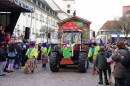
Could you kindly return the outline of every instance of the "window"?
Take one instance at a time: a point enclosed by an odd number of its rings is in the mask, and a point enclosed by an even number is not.
[[[33,27],[32,29],[32,33],[34,33],[35,32]]]
[[[20,26],[18,24],[17,26],[17,30],[20,30]]]
[[[67,13],[70,13],[70,10],[67,10]]]
[[[40,15],[40,21],[42,21],[42,15]]]
[[[44,23],[44,17],[43,15],[42,20]]]
[[[46,24],[48,22],[48,18],[46,18]]]
[[[36,12],[36,19],[38,19],[38,14]]]
[[[32,14],[32,18],[35,18],[35,14],[33,12]]]
[[[25,26],[23,26],[23,32],[25,32]]]

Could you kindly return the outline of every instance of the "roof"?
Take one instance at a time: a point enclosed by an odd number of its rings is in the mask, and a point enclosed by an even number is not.
[[[59,9],[59,10],[63,10],[54,2],[56,1],[52,0],[54,3]]]
[[[41,2],[45,4],[45,5],[51,9],[52,9],[45,0],[40,0]]]
[[[123,6],[123,17],[129,10],[130,12],[130,6]]]
[[[72,20],[77,20],[81,21],[90,25],[92,22],[82,18],[77,16],[72,16],[67,18],[62,20],[63,21],[58,22],[58,25],[68,22]]]
[[[108,21],[106,21],[100,29],[101,30],[109,30],[109,28],[113,26],[114,21],[110,20]]]
[[[14,11],[27,12],[34,12],[34,8],[20,0],[15,1],[17,0],[0,0],[0,11],[3,12],[9,12]]]
[[[64,12],[63,13],[65,12],[62,10],[54,10],[57,12],[62,12],[60,13]]]

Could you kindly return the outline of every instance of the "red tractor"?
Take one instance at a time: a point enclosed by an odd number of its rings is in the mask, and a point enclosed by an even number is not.
[[[60,43],[52,43],[51,41],[52,48],[52,52],[50,56],[50,68],[52,72],[58,72],[59,70],[59,68],[63,67],[62,68],[67,66],[68,65],[78,65],[79,72],[83,72],[85,73],[87,69],[88,65],[87,54],[88,47],[89,48],[87,43],[83,43],[83,39],[82,41],[83,36],[83,32],[82,28],[80,28],[73,23],[71,22],[68,23],[64,25],[58,30],[57,35],[57,39],[58,37],[60,41],[58,42]],[[70,52],[70,58],[64,58],[63,53],[60,49],[60,45],[58,44],[62,44],[63,43],[75,44],[76,45],[72,46],[72,50]],[[61,40],[62,42],[62,43],[60,42]]]

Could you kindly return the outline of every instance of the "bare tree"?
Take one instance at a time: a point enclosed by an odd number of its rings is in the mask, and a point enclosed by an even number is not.
[[[130,16],[124,16],[122,17],[121,17],[117,19],[114,20],[114,24],[113,27],[119,32],[125,35],[125,39],[127,39],[127,37],[130,32]]]

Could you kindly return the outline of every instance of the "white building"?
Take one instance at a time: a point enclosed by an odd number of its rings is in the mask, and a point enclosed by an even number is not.
[[[51,8],[50,7],[44,0],[21,0],[24,1],[26,3],[27,3],[33,7],[35,8],[35,12],[33,13],[21,13],[21,14],[18,21],[17,22],[17,23],[15,27],[14,34],[15,34],[19,36],[24,36],[25,32],[25,28],[28,27],[30,27],[30,41],[44,42],[47,40],[43,38],[46,37],[44,36],[46,32],[47,34],[47,28],[48,30],[58,28],[57,22],[61,21],[60,20],[59,16],[58,18],[57,12],[56,12]]]
[[[45,0],[50,6],[52,9],[58,13],[58,17],[62,20],[69,17],[69,13],[68,15],[66,10],[62,10],[53,0]],[[64,2],[63,0],[63,4],[67,4]],[[67,2],[67,1],[66,0],[66,2]],[[67,9],[67,6],[66,7]],[[64,8],[65,8],[65,7],[64,6]]]

